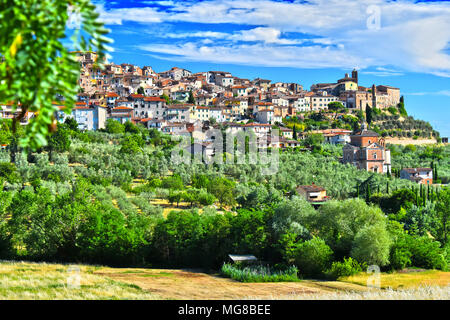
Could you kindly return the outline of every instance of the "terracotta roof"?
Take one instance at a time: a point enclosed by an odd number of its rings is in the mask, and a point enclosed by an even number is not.
[[[158,97],[146,97],[145,96],[144,101],[155,102],[166,102],[166,100],[162,98]]]
[[[269,124],[252,123],[251,123],[249,124],[245,124],[244,127],[253,127],[251,126],[256,127],[271,127],[271,125]]]
[[[318,192],[327,190],[322,187],[318,186],[317,186],[314,184],[310,185],[302,185],[297,187],[296,190],[298,191],[299,189],[308,192]]]
[[[361,136],[374,137],[378,137],[379,135],[379,134],[373,131],[369,130],[362,130],[364,131],[360,131],[355,134],[355,136]]]
[[[422,171],[429,172],[433,170],[430,168],[405,168],[401,169],[409,173],[413,173],[424,172]]]

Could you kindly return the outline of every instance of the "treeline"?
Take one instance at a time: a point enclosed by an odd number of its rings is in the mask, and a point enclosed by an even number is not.
[[[18,134],[2,130],[9,143],[8,148],[0,152],[0,258],[106,264],[120,266],[200,267],[218,269],[230,253],[252,254],[274,266],[297,266],[301,275],[315,277],[336,277],[363,270],[366,264],[378,264],[386,270],[410,266],[445,269],[448,262],[448,189],[443,188],[418,201],[411,188],[411,182],[386,175],[368,173],[337,161],[335,148],[324,144],[322,152],[316,153],[290,150],[280,153],[279,166],[271,175],[263,174],[259,165],[247,164],[205,164],[197,161],[187,164],[173,165],[170,160],[171,149],[176,142],[161,133],[128,123],[124,125],[109,122],[105,132],[80,132],[69,120],[54,133],[48,146],[34,153],[25,153],[11,148]],[[316,210],[305,201],[295,197],[297,185],[313,183],[324,186],[333,199]],[[171,212],[164,218],[161,208],[150,203],[154,199],[166,199],[175,204],[184,201],[191,209]],[[367,199],[363,189],[358,200],[356,187],[369,179],[373,185]],[[216,212],[220,206],[223,213]]]
[[[337,277],[362,270],[366,265],[377,264],[385,270],[396,269],[412,266],[446,270],[448,262],[448,248],[425,233],[427,229],[419,229],[426,234],[417,233],[412,229],[404,229],[400,223],[386,217],[378,207],[366,204],[362,199],[353,199],[324,203],[317,212],[307,201],[298,198],[286,199],[260,210],[242,208],[233,213],[218,214],[213,208],[205,208],[201,215],[197,210],[173,211],[164,219],[159,208],[148,206],[143,202],[135,201],[139,210],[127,207],[126,202],[114,204],[111,198],[118,190],[111,188],[102,189],[91,185],[85,179],[78,179],[65,194],[54,194],[45,188],[37,186],[13,193],[3,191],[0,197],[2,218],[1,223],[0,256],[4,259],[27,259],[31,260],[103,264],[119,266],[186,267],[220,268],[229,253],[240,254],[253,254],[272,265],[296,265],[300,274],[306,277]],[[446,199],[442,206],[449,205],[450,190],[444,190],[440,193]],[[438,236],[444,242],[447,238]]]

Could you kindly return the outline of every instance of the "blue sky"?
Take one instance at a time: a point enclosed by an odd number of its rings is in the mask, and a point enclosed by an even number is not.
[[[301,83],[307,90],[315,82],[333,82],[354,68],[359,70],[360,85],[384,84],[400,87],[409,113],[415,117],[428,121],[444,136],[450,136],[450,1],[326,0],[293,1],[241,0],[169,1],[94,1],[103,20],[112,31],[110,35],[114,40],[111,60],[116,63],[133,63],[141,66],[150,65],[158,72],[167,70],[174,66],[182,67],[195,72],[213,70],[231,71],[235,76],[251,79],[259,77],[280,81]]]

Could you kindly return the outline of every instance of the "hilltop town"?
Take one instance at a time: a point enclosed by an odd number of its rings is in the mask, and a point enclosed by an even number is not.
[[[257,147],[299,147],[302,139],[311,134],[321,134],[328,143],[345,145],[342,160],[368,171],[384,173],[390,171],[390,153],[385,147],[384,136],[397,133],[396,129],[386,130],[375,125],[369,131],[365,121],[376,120],[381,113],[389,119],[399,120],[398,112],[405,112],[400,89],[386,85],[373,85],[369,88],[360,85],[357,69],[332,83],[315,83],[306,91],[300,83],[271,82],[271,80],[258,78],[251,80],[237,77],[226,71],[209,71],[193,73],[188,70],[176,67],[164,72],[156,72],[149,66],[141,67],[129,64],[104,63],[104,69],[99,67],[97,54],[93,52],[75,52],[80,66],[79,90],[76,104],[70,114],[65,113],[64,101],[55,101],[55,118],[62,123],[69,117],[74,118],[80,130],[103,130],[109,118],[124,123],[128,121],[172,135],[191,135],[193,131],[201,132],[196,137],[196,147],[202,152],[211,147],[211,140],[201,133],[212,127],[228,128],[232,133],[253,131],[257,136],[269,134],[274,127],[280,131],[280,137],[275,142],[268,138],[267,145]],[[11,118],[20,113],[20,106],[13,112],[12,105],[3,105],[1,118]],[[33,113],[27,112],[21,123],[26,124]],[[412,136],[413,130],[401,132],[398,136]],[[427,134],[426,130],[420,131],[416,132]]]
[[[98,69],[96,53],[77,52],[81,70],[79,84],[81,88],[76,109],[101,107],[106,108],[106,116],[121,121],[141,122],[150,127],[156,127],[166,132],[171,133],[185,129],[188,123],[213,120],[218,123],[249,121],[263,125],[279,124],[285,118],[308,112],[328,112],[330,103],[337,102],[350,111],[365,111],[367,106],[383,110],[397,105],[400,101],[400,89],[385,85],[380,85],[369,88],[358,85],[358,71],[352,70],[351,77],[347,74],[335,83],[319,83],[312,85],[310,91],[304,89],[302,85],[297,83],[272,82],[271,80],[257,78],[252,80],[239,78],[226,71],[210,71],[193,73],[185,69],[175,67],[167,71],[157,73],[149,66],[142,67],[124,63],[120,65],[112,63],[106,64],[104,70]],[[89,129],[98,129],[102,127],[102,120],[98,124],[98,128],[88,121],[79,125]]]

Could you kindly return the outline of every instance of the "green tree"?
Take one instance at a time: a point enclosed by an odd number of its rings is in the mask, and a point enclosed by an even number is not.
[[[374,226],[379,224],[382,228],[386,228],[385,222],[386,218],[382,211],[377,207],[366,204],[364,200],[360,199],[350,199],[342,201],[329,201],[321,206],[319,215],[312,216],[310,231],[322,238],[334,251],[337,259],[342,258],[349,255],[352,248],[355,237],[361,229],[367,226]]]
[[[366,108],[366,120],[369,125],[372,123],[373,117],[373,112],[371,107],[367,105]]]
[[[125,133],[125,128],[123,124],[122,124],[118,121],[110,118],[106,120],[105,129],[108,133],[115,134]]]
[[[189,91],[188,103],[190,104],[194,104],[196,103],[195,98],[192,91],[193,90]]]
[[[450,231],[450,189],[445,187],[439,194],[439,198],[436,207],[437,216],[439,223],[438,222],[439,237],[441,241],[444,245],[449,242],[448,235]]]
[[[356,234],[352,245],[351,256],[357,260],[369,264],[375,264],[383,267],[389,263],[389,258],[391,239],[386,229],[384,224],[376,224],[374,225],[368,225],[363,228]]]
[[[162,187],[164,188],[176,190],[181,190],[184,188],[184,184],[182,178],[178,175],[174,175],[170,177],[168,177],[162,181]]]
[[[210,119],[209,117],[209,121],[211,125],[215,125],[217,122],[216,118],[211,117]]]
[[[291,200],[285,200],[276,207],[272,220],[272,227],[276,235],[279,236],[289,233],[306,239],[310,239],[310,231],[307,229],[310,228],[312,216],[317,214],[313,207],[306,200],[295,197]]]
[[[0,31],[0,51],[3,61],[0,66],[0,103],[12,102],[15,108],[20,102],[20,113],[13,121],[13,133],[21,119],[25,116],[26,112],[34,112],[36,116],[31,118],[26,128],[26,134],[20,141],[21,146],[35,149],[47,145],[47,135],[52,131],[55,124],[54,112],[59,110],[53,104],[56,94],[64,97],[65,112],[69,113],[75,102],[75,98],[78,91],[79,64],[75,58],[75,53],[69,52],[69,46],[72,50],[91,51],[95,48],[99,57],[99,63],[103,62],[104,53],[108,49],[105,44],[112,41],[104,36],[109,32],[98,19],[99,15],[96,11],[96,7],[88,0],[63,0],[59,1],[45,0],[2,0],[0,7],[0,20],[2,24]],[[71,32],[72,36],[68,40],[66,34],[69,17],[69,10],[80,18],[80,26]]]
[[[140,132],[139,128],[134,124],[130,121],[126,121],[124,124],[124,131],[128,133],[137,134],[141,133]]]
[[[132,135],[125,137],[121,142],[121,146],[120,151],[121,153],[132,154],[142,153],[142,148],[144,143],[142,137],[139,135]]]
[[[332,260],[333,252],[330,247],[326,244],[324,240],[316,237],[310,240],[299,244],[294,254],[295,258],[295,263],[298,268],[300,273],[309,276],[315,277],[322,276],[325,271],[330,267]]]
[[[58,129],[48,138],[48,144],[46,148],[49,152],[50,154],[50,158],[52,158],[53,152],[64,152],[69,150],[71,142],[70,137],[69,131],[62,126],[63,125],[58,125]]]
[[[171,104],[170,103],[170,99],[169,96],[168,96],[165,94],[164,94],[160,97],[165,100],[167,105]]]
[[[208,192],[214,195],[218,200],[221,206],[228,205],[233,205],[235,202],[235,197],[233,191],[234,191],[235,183],[232,181],[223,177],[218,177],[211,180],[208,186]]]
[[[405,117],[409,116],[408,115],[404,104],[404,98],[402,95],[400,98],[400,101],[397,106],[398,109],[400,114],[401,115]]]
[[[67,117],[64,122],[64,123],[67,127],[69,129],[73,131],[78,132],[79,130],[77,121],[72,117]]]
[[[304,144],[310,147],[314,146],[318,146],[322,144],[324,141],[324,136],[320,133],[310,133],[312,134],[308,134],[304,140]]]

